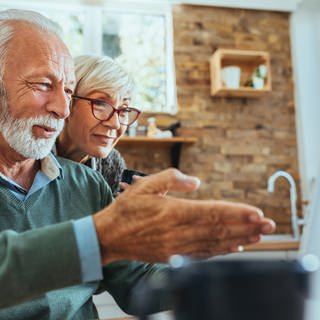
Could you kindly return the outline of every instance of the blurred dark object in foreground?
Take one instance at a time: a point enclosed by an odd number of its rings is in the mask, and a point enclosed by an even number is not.
[[[165,292],[169,297],[175,319],[182,320],[303,320],[305,300],[309,291],[309,284],[310,272],[299,261],[261,260],[230,260],[222,261],[191,262],[175,268],[170,268],[167,281],[149,281],[147,285],[143,286],[133,300],[138,309],[140,319],[148,319],[147,315],[157,304],[156,299]]]

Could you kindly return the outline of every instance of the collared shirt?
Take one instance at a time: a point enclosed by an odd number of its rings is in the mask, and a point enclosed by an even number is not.
[[[92,216],[86,217],[73,221],[73,223],[78,249],[81,264],[82,278],[83,282],[96,281],[102,279],[101,258],[96,232],[93,221]],[[19,200],[24,201],[32,194],[45,186],[55,179],[63,179],[63,170],[54,155],[50,153],[49,155],[40,161],[40,168],[36,174],[31,187],[28,191],[11,179],[0,173],[0,184],[9,189]]]
[[[46,157],[40,161],[40,170],[37,172],[32,185],[30,189],[28,190],[25,189],[18,184],[17,183],[0,172],[0,184],[6,187],[12,191],[19,200],[23,201],[27,199],[30,195],[42,188],[52,181],[58,178],[63,178],[63,171],[60,165],[54,156],[51,154]]]

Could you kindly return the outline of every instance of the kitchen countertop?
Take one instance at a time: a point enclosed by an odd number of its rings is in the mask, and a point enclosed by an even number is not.
[[[295,239],[289,235],[274,235],[270,236],[264,236],[260,242],[250,245],[244,246],[244,251],[285,251],[292,250],[296,251],[299,250],[300,241],[297,239]]]
[[[137,318],[131,317],[122,317],[120,318],[108,318],[103,320],[133,320]]]

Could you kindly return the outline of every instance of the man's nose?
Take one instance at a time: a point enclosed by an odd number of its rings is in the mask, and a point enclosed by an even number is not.
[[[52,96],[50,101],[47,106],[47,111],[51,113],[58,119],[64,119],[68,117],[70,113],[70,105],[71,99],[68,95],[63,88],[60,89],[60,88],[52,92]]]

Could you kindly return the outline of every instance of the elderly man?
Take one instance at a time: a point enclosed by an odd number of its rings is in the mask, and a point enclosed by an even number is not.
[[[170,169],[141,180],[124,192],[113,203],[110,190],[100,175],[85,167],[51,155],[50,150],[69,113],[68,107],[75,83],[72,59],[66,47],[60,39],[55,24],[37,13],[15,10],[0,12],[0,74],[1,78],[0,137],[0,262],[0,319],[93,319],[97,316],[91,297],[99,288],[109,290],[124,309],[132,288],[143,278],[154,272],[161,272],[161,267],[137,262],[127,262],[122,260],[137,260],[149,262],[164,262],[171,255],[177,253],[203,258],[218,254],[236,251],[240,245],[258,241],[261,234],[274,232],[274,223],[262,217],[258,209],[247,205],[215,201],[198,201],[159,196],[166,190],[188,192],[198,188],[198,179],[186,176],[178,171]]]

